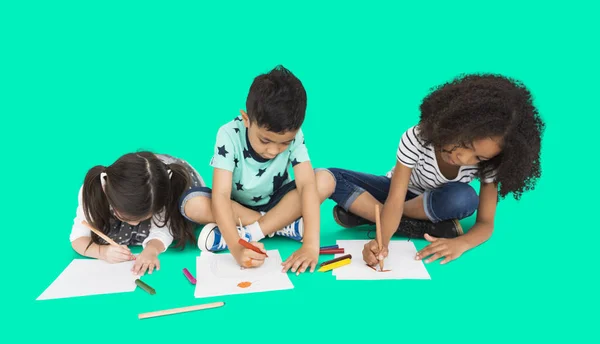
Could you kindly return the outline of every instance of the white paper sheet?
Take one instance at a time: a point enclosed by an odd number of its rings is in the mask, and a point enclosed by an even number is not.
[[[294,287],[287,274],[281,272],[282,268],[281,264],[282,260],[278,250],[269,250],[267,253],[268,257],[263,265],[257,268],[250,268],[244,269],[239,266],[231,254],[215,254],[208,252],[204,252],[197,258],[196,267],[196,276],[197,282],[195,292],[195,297],[198,298],[237,294],[263,292],[289,289],[293,289]]]
[[[136,287],[135,281],[138,277],[132,274],[131,270],[135,262],[130,261],[114,264],[110,264],[102,260],[90,259],[74,259],[56,279],[36,300],[43,300],[85,296],[103,294],[130,292],[134,291]]]
[[[386,272],[382,272],[376,271],[366,265],[362,257],[362,252],[364,245],[369,241],[363,240],[337,240],[339,247],[345,249],[345,253],[336,255],[335,258],[347,254],[352,254],[352,260],[351,264],[333,270],[332,274],[339,280],[374,280],[397,279],[431,279],[422,261],[418,261],[414,259],[417,252],[413,242],[405,241],[391,241],[389,245],[389,255],[384,261],[384,270],[391,270]],[[375,268],[379,271],[379,265]]]

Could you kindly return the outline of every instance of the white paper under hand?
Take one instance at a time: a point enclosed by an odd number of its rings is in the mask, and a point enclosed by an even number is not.
[[[115,264],[111,264],[101,260],[91,259],[74,259],[56,279],[36,300],[43,300],[74,297],[125,292],[131,292],[135,290],[136,286],[135,281],[138,277],[134,275],[131,270],[136,261],[129,261]]]
[[[384,261],[384,270],[390,270],[386,272],[379,272],[366,265],[362,258],[362,251],[365,244],[369,241],[363,240],[337,240],[339,247],[345,249],[345,254],[352,254],[352,260],[351,264],[341,268],[333,270],[333,275],[335,275],[337,280],[374,280],[397,279],[431,279],[423,263],[414,259],[417,252],[413,242],[405,241],[391,241],[388,247],[389,251],[389,255]],[[337,257],[342,255],[335,255]],[[378,270],[379,266],[375,268]]]
[[[290,289],[294,287],[287,274],[281,272],[282,268],[281,264],[282,260],[278,250],[269,250],[265,262],[262,266],[255,268],[241,268],[237,263],[231,254],[215,254],[208,252],[203,252],[196,262],[197,282],[195,292],[195,297],[200,298],[236,294],[263,292]]]

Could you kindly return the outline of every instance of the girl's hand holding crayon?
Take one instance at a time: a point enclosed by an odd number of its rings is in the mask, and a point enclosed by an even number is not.
[[[378,244],[376,240],[373,240],[364,245],[363,254],[363,259],[368,266],[373,266],[377,264],[388,256],[388,247],[384,245],[382,248],[381,252],[380,252]]]
[[[310,272],[313,273],[318,262],[319,256],[319,249],[318,245],[314,247],[308,246],[304,243],[301,248],[295,252],[287,259],[282,263],[283,268],[282,272],[287,272],[291,268],[292,272],[296,273],[298,275],[305,272],[310,265]]]
[[[123,245],[115,246],[117,245],[100,245],[99,249],[100,251],[99,258],[107,262],[112,264],[117,263],[136,259],[135,258],[127,246]]]
[[[160,270],[160,262],[158,258],[159,251],[155,247],[148,245],[137,258],[134,266],[132,272],[136,275],[144,275],[147,270],[150,275],[156,269],[157,271]]]
[[[452,238],[453,239],[437,238],[433,237],[425,233],[425,239],[431,243],[416,254],[418,255],[414,259],[420,260],[432,256],[424,261],[426,263],[430,263],[440,258],[444,258],[440,264],[445,264],[461,256],[465,251],[469,249],[469,246],[462,237]]]
[[[258,267],[264,264],[266,256],[266,251],[263,244],[258,242],[249,243],[264,253],[258,253],[250,249],[246,248],[239,244],[232,246],[230,250],[232,254],[240,266],[247,268],[251,268]]]

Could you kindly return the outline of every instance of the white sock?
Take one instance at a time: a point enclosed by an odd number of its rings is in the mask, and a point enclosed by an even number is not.
[[[248,231],[252,239],[252,241],[258,241],[264,238],[265,238],[265,236],[258,222],[258,221],[249,225],[245,226],[247,231]]]

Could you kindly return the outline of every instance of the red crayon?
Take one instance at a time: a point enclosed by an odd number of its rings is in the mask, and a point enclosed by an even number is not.
[[[264,252],[260,250],[260,249],[249,243],[240,238],[238,241],[238,243],[246,248],[251,250],[260,254],[264,254],[267,258],[269,256]]]
[[[332,249],[324,250],[320,250],[320,254],[324,255],[327,254],[341,254],[345,253],[345,250],[342,248],[338,248],[340,249]]]

